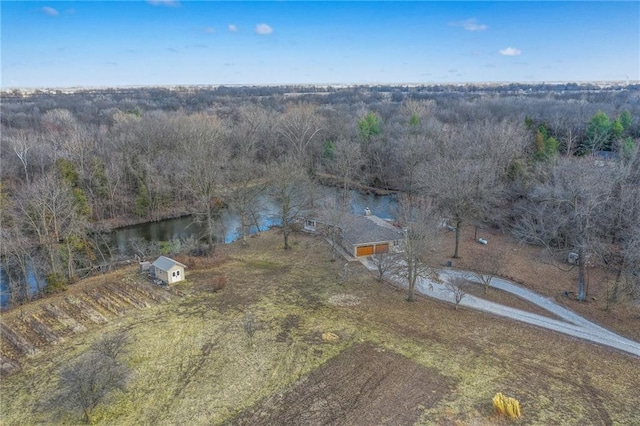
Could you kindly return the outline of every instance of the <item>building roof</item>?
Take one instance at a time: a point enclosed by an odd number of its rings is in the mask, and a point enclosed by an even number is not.
[[[356,245],[379,242],[385,242],[399,240],[404,238],[403,232],[384,220],[376,216],[372,215],[363,216],[346,213],[337,213],[334,211],[326,211],[318,216],[318,221],[327,225],[335,225],[342,229],[342,237],[351,244]]]
[[[355,245],[368,243],[393,241],[402,239],[403,235],[402,231],[393,227],[392,225],[384,226],[374,219],[383,220],[374,216],[353,216],[342,225],[343,235],[344,239]]]
[[[600,150],[602,151],[597,151],[594,153],[594,157],[598,159],[605,160],[616,160],[617,158],[617,153],[612,151],[606,151]]]
[[[184,269],[187,266],[170,258],[164,256],[160,256],[152,265],[157,268],[164,271],[168,271],[172,268],[176,266],[182,266]]]

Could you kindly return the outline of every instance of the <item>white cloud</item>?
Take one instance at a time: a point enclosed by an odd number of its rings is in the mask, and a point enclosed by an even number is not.
[[[489,28],[487,25],[479,23],[476,18],[471,18],[463,21],[453,22],[448,25],[452,26],[456,26],[461,27],[468,31],[483,31]]]
[[[504,56],[518,56],[522,54],[522,51],[516,48],[512,47],[507,47],[507,48],[500,50],[499,53]]]
[[[59,12],[55,9],[51,7],[47,6],[41,8],[42,12],[50,16],[58,16],[59,14]]]
[[[180,5],[180,1],[178,0],[147,0],[147,3],[154,6],[161,6],[176,7]]]
[[[215,28],[211,27],[207,27],[202,30],[206,33],[211,34],[216,33]]]
[[[237,26],[233,24],[229,24],[228,26],[228,30],[231,32],[237,32],[238,30]]]
[[[257,24],[255,28],[255,33],[259,35],[269,35],[273,33],[273,31],[272,27],[264,23],[260,23],[262,24]]]

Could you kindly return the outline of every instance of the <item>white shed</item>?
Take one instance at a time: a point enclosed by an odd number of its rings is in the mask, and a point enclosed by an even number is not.
[[[150,272],[151,277],[160,280],[165,284],[171,284],[185,279],[184,269],[187,267],[185,265],[170,258],[163,256],[161,256],[151,265]]]

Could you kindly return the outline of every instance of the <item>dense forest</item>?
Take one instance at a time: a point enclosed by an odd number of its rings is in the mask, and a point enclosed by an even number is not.
[[[39,296],[29,291],[25,278],[34,272],[46,282],[45,291],[59,291],[97,265],[110,263],[115,259],[103,235],[116,225],[156,220],[180,214],[193,214],[204,230],[202,237],[203,254],[214,250],[220,208],[232,209],[240,216],[243,239],[251,225],[262,196],[269,195],[280,205],[286,238],[288,225],[307,200],[313,184],[329,182],[346,190],[361,185],[399,191],[410,199],[427,198],[454,229],[477,225],[497,227],[527,243],[541,245],[557,261],[572,253],[579,272],[577,298],[585,300],[584,268],[590,264],[609,268],[618,275],[612,298],[640,296],[640,86],[554,85],[512,85],[495,86],[259,87],[145,88],[62,91],[8,92],[2,95],[1,138],[1,262],[13,304]]]

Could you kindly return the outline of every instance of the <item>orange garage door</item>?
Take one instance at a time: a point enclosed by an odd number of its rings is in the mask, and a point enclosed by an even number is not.
[[[363,256],[372,255],[374,252],[374,247],[372,246],[359,246],[361,247],[357,247],[356,252],[357,256]]]
[[[375,253],[388,253],[389,251],[389,244],[387,243],[385,244],[380,244],[375,246]]]

